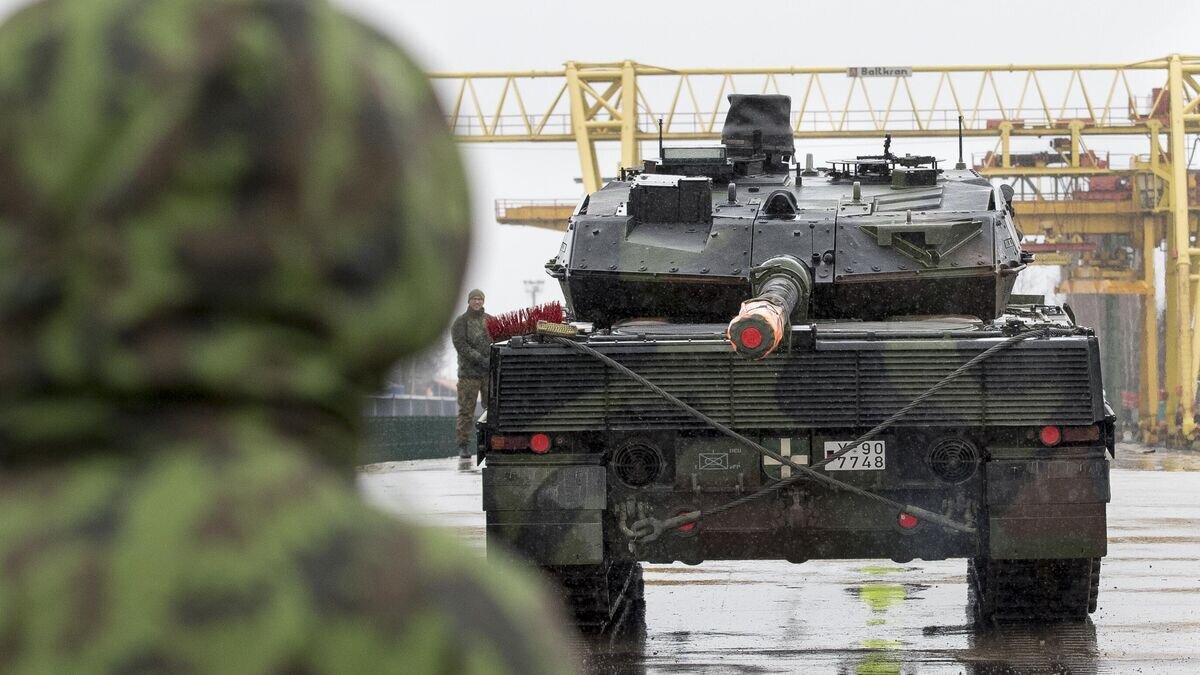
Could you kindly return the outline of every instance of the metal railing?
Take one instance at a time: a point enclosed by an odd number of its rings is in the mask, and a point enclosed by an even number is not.
[[[455,418],[446,416],[377,416],[366,419],[366,436],[360,450],[360,461],[365,464],[393,461],[405,461],[448,457],[457,453],[455,434]]]
[[[367,397],[364,414],[368,417],[454,417],[457,413],[457,400],[453,397],[420,396],[410,395],[379,395]]]
[[[532,217],[540,217],[549,212],[561,213],[565,211],[568,216],[579,200],[561,199],[496,199],[495,204],[495,216],[498,222],[517,219],[526,219]]]

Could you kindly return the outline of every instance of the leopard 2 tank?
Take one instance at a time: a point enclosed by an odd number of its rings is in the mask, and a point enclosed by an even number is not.
[[[575,210],[559,253],[545,267],[561,285],[573,328],[513,338],[492,347],[488,412],[479,427],[488,546],[512,548],[562,581],[580,625],[603,627],[624,602],[641,603],[640,564],[735,559],[967,559],[975,606],[981,619],[1079,620],[1095,609],[1100,560],[1105,554],[1114,417],[1104,401],[1096,337],[1059,307],[1013,293],[1015,279],[1030,261],[1013,220],[1012,191],[963,168],[943,168],[934,157],[893,154],[887,139],[883,154],[838,161],[814,169],[811,155],[797,165],[788,97],[733,95],[717,147],[660,147],[660,156],[585,197]]]

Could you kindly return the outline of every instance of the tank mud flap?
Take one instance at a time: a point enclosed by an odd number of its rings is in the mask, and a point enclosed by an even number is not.
[[[1081,458],[992,460],[987,466],[988,556],[994,559],[1098,558],[1106,555],[1106,505],[1110,498],[1108,460],[1103,457]]]
[[[601,563],[604,557],[603,511],[606,506],[606,473],[602,466],[557,465],[515,466],[511,465],[493,465],[483,470],[483,507],[487,514],[487,545],[507,548],[540,565],[588,565]]]

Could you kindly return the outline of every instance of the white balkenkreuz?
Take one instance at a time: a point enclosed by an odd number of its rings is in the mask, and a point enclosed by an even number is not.
[[[793,467],[783,463],[773,458],[764,456],[763,461],[764,468],[769,475],[775,476],[777,472],[779,478],[790,478],[793,474]],[[802,465],[807,466],[809,461],[808,453],[792,455],[792,438],[779,438],[779,454],[790,459],[796,463]]]

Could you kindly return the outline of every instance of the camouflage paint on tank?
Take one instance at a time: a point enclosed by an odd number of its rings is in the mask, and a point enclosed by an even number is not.
[[[549,610],[524,576],[500,561],[484,569],[467,551],[434,533],[399,524],[363,506],[351,483],[360,431],[359,396],[376,388],[386,367],[441,333],[458,298],[469,228],[464,176],[428,82],[392,42],[316,0],[50,0],[18,12],[0,32],[0,670],[18,672],[559,672],[571,669]]]
[[[1104,426],[1106,415],[1098,379],[1096,339],[1082,334],[1026,341],[997,356],[935,396],[880,437],[887,445],[887,472],[830,472],[841,480],[978,526],[989,508],[994,525],[991,538],[959,535],[926,525],[909,533],[896,527],[897,512],[846,493],[806,483],[642,547],[631,555],[652,562],[720,559],[881,557],[898,559],[965,557],[988,551],[995,556],[1083,557],[1103,555],[1104,508],[1109,498],[1104,438],[1049,455],[1028,436],[1043,425]],[[604,555],[630,556],[619,523],[637,521],[643,509],[659,518],[715,507],[794,472],[715,433],[636,383],[572,351],[533,338],[495,347],[494,394],[482,440],[549,433],[554,446],[546,456],[488,446],[484,496],[491,542],[508,544],[547,564],[597,564]],[[717,326],[625,326],[614,335],[593,336],[587,342],[725,425],[730,425],[771,449],[811,466],[824,458],[827,444],[854,439],[1002,337],[997,329],[978,320],[944,319],[922,321],[818,323],[815,339],[797,326],[791,348],[755,363],[733,354]],[[665,465],[659,478],[644,486],[625,485],[614,466],[624,445],[643,443],[654,447]],[[931,447],[953,438],[968,442],[976,455],[963,477],[939,477],[929,464]],[[1041,473],[1035,482],[1022,473],[1003,491],[995,472],[1016,466]],[[571,372],[570,379],[535,377],[539,372]],[[591,482],[573,477],[579,469],[598,474]]]

